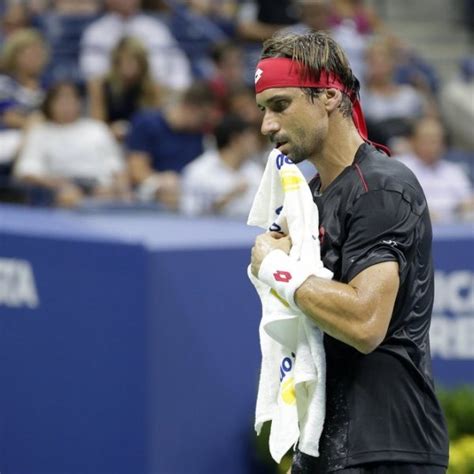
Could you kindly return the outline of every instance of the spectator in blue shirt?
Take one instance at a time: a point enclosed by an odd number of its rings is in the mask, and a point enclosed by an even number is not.
[[[130,131],[126,142],[129,153],[128,158],[128,166],[130,179],[141,199],[146,200],[159,200],[168,207],[174,209],[178,203],[179,195],[179,174],[185,166],[204,151],[203,141],[205,132],[211,129],[217,118],[218,113],[216,98],[209,85],[203,82],[196,82],[174,102],[167,105],[161,110],[151,110],[137,113],[132,120]]]

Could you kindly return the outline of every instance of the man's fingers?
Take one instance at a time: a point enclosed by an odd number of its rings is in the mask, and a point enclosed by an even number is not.
[[[283,233],[272,231],[266,234],[262,234],[265,235],[270,236],[274,239],[277,240],[287,240],[290,245],[291,245],[291,238],[290,236]]]
[[[256,250],[254,245],[251,250],[251,271],[254,276],[258,277],[258,273],[256,264],[255,263],[256,258],[255,255]]]
[[[281,232],[271,231],[266,234],[269,235],[276,239],[280,239],[285,237],[287,236],[283,233]]]

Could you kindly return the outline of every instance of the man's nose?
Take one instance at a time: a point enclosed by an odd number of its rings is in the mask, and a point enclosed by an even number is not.
[[[270,135],[275,133],[279,131],[280,127],[279,123],[272,114],[265,113],[265,114],[262,121],[261,129],[261,133],[266,136],[266,135]]]

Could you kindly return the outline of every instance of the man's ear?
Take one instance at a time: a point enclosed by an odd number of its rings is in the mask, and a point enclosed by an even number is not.
[[[328,113],[332,112],[338,108],[342,101],[342,93],[340,90],[333,88],[325,89],[324,96],[324,101],[325,107]]]

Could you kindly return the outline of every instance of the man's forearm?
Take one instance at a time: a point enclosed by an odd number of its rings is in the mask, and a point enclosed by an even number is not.
[[[12,108],[5,111],[1,118],[3,122],[7,127],[12,128],[16,128],[20,129],[25,127],[28,121],[28,115],[22,113],[17,110]]]
[[[364,335],[370,332],[364,330],[364,326],[370,323],[360,316],[365,313],[356,289],[347,284],[311,276],[298,289],[295,293],[295,301],[302,312],[316,322],[322,331],[362,352],[370,352],[369,342],[364,340]]]
[[[307,316],[314,320],[323,331],[333,337],[355,348],[362,353],[368,353],[374,350],[382,341],[386,334],[390,320],[399,284],[398,275],[398,264],[394,262],[383,262],[368,268],[359,274],[348,284],[311,276],[297,289],[294,296],[296,304]]]
[[[129,155],[127,161],[128,173],[132,185],[139,185],[143,182],[148,178],[153,175],[154,171],[151,165],[151,159],[146,153],[142,152],[138,152],[132,151]]]
[[[293,307],[297,307],[317,323],[324,332],[364,353],[372,352],[384,339],[388,329],[400,283],[398,261],[388,261],[377,263],[362,270],[347,284],[323,278],[324,267],[310,269],[301,262],[294,261],[289,256],[291,245],[289,238],[273,232],[268,232],[257,237],[251,256],[252,273],[265,283],[270,286]]]
[[[26,184],[31,185],[47,188],[53,190],[58,190],[72,184],[72,181],[66,178],[58,177],[53,177],[30,175],[25,175],[17,177],[18,181]]]

